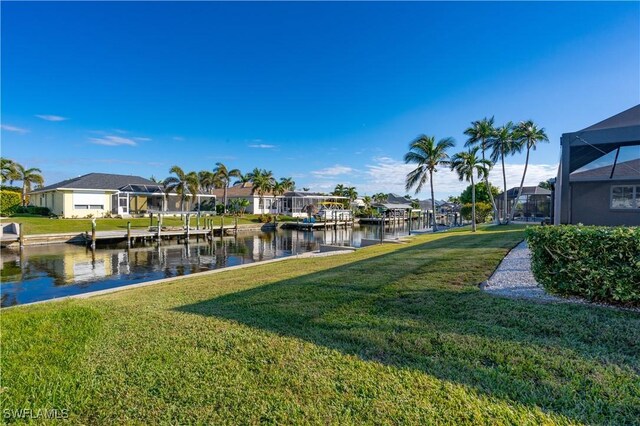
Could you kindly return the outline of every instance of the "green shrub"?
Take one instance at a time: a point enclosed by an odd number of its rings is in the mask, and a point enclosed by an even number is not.
[[[262,214],[258,217],[258,221],[261,223],[270,223],[273,219],[273,217],[269,214]]]
[[[476,223],[484,223],[488,220],[491,215],[493,211],[492,205],[490,203],[480,202],[476,202]],[[460,212],[462,217],[466,220],[472,220],[472,203],[462,205]]]
[[[573,226],[556,226],[532,227],[527,229],[526,236],[532,255],[532,269],[535,277],[549,292],[565,295],[578,295],[593,301],[603,301],[636,305],[640,305],[640,228],[624,227]]]
[[[24,206],[19,206],[14,209],[14,213],[19,214],[28,214],[42,216],[51,216],[51,211],[48,207],[30,206],[22,207]]]
[[[21,193],[16,191],[5,190],[3,189],[0,193],[0,214],[6,215],[15,213],[16,208],[20,207],[21,201]]]

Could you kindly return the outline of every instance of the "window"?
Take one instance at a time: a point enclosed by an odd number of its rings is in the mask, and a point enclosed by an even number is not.
[[[640,186],[612,186],[611,193],[611,200],[610,207],[613,209],[633,209],[640,208]]]
[[[92,209],[100,210],[104,209],[104,206],[102,205],[90,205],[89,208]]]
[[[74,209],[78,210],[81,209],[87,209],[90,207],[87,205],[74,205]]]

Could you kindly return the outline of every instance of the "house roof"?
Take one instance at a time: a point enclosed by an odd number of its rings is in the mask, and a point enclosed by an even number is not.
[[[414,208],[409,204],[393,203],[374,203],[373,206],[378,207],[383,207],[389,210],[410,210]]]
[[[247,183],[242,183],[231,186],[227,189],[227,195],[229,198],[240,197],[248,197],[256,195],[251,182],[245,182]],[[213,189],[212,193],[217,196],[216,197],[220,198],[224,196],[224,188]],[[267,192],[263,195],[268,196],[274,195],[270,192]]]
[[[570,181],[613,179],[636,179],[640,180],[640,158],[615,164],[615,170],[612,164],[580,172],[575,172],[570,175]]]
[[[522,189],[521,196],[526,195],[550,195],[551,191],[547,189],[543,188],[539,186],[524,186]],[[508,190],[507,193],[507,198],[515,198],[520,187],[515,187]],[[504,192],[500,194],[501,196]]]
[[[640,125],[640,104],[590,126],[582,130],[583,131],[599,130],[604,129],[616,128],[634,126]]]
[[[100,190],[118,190],[128,185],[136,185],[157,187],[159,184],[148,179],[138,176],[101,173],[90,173],[75,178],[69,179],[37,189],[31,192],[41,192],[58,189],[77,189]]]

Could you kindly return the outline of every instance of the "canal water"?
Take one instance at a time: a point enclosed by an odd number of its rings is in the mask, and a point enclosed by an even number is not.
[[[327,244],[359,247],[362,238],[380,238],[380,225],[362,225],[349,229],[314,231],[280,230],[272,232],[240,233],[236,236],[218,237],[213,242],[191,239],[189,244],[179,244],[175,240],[169,241],[140,243],[127,247],[126,243],[100,245],[93,251],[83,246],[67,244],[57,244],[41,246],[28,246],[21,249],[2,249],[0,294],[2,307],[56,298],[147,281],[284,257],[318,250],[321,244]],[[408,234],[408,224],[400,224],[385,228],[385,239]]]

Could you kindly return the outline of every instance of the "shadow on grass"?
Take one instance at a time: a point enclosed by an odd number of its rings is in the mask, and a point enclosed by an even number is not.
[[[232,320],[258,329],[298,338],[371,361],[400,368],[416,369],[442,379],[466,385],[481,393],[541,408],[589,423],[622,422],[640,418],[639,398],[632,389],[639,389],[638,371],[640,332],[640,315],[579,306],[533,304],[529,302],[495,298],[478,291],[476,284],[490,274],[508,249],[519,242],[518,231],[503,232],[498,235],[489,233],[447,235],[437,240],[404,248],[368,259],[180,307],[177,311]]]

